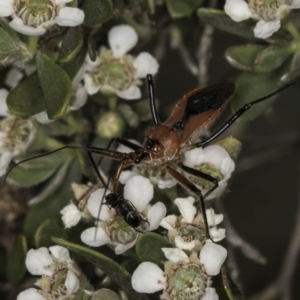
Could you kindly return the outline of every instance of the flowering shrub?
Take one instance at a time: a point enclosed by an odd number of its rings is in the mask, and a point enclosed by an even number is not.
[[[244,123],[235,123],[227,137],[219,135],[241,116],[240,121],[251,121],[265,112],[271,101],[253,102],[295,81],[300,74],[300,26],[298,20],[300,0],[248,0],[205,1],[199,0],[134,1],[88,0],[0,0],[0,174],[5,182],[0,201],[0,260],[3,265],[7,262],[7,273],[1,272],[1,298],[22,300],[69,299],[134,299],[193,300],[244,299],[238,284],[243,283],[243,272],[239,273],[233,249],[238,247],[245,256],[261,263],[267,261],[257,250],[242,239],[230,222],[224,206],[229,206],[236,189],[230,187],[233,175],[274,157],[276,153],[258,156],[257,160],[237,160],[242,144],[234,136],[246,132]],[[250,209],[262,190],[248,182],[249,189],[243,193],[251,196],[251,203],[243,203],[245,211],[234,214],[244,216],[247,227],[254,228],[259,218]],[[239,113],[224,123],[211,127],[230,101],[231,110]],[[212,70],[217,72],[209,78],[209,63],[213,53]],[[223,53],[230,67],[219,65]],[[180,100],[174,96],[182,88],[186,93]],[[284,288],[275,295],[279,298],[288,295]],[[266,186],[271,183],[274,172],[263,181]],[[214,85],[215,81],[235,81],[235,86],[230,83]],[[214,29],[224,31],[222,35],[212,35]],[[234,35],[239,37],[229,48]],[[276,152],[282,146],[276,140]],[[274,208],[279,201],[272,199]],[[250,101],[243,111],[238,110]],[[299,143],[292,139],[293,147]],[[211,83],[211,88],[201,90]],[[239,73],[232,73],[232,66]]]

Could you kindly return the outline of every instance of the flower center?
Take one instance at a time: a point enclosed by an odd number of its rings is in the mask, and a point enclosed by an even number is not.
[[[253,14],[259,19],[265,20],[266,21],[270,21],[278,19],[278,10],[280,6],[287,5],[287,6],[292,4],[292,0],[250,0],[249,3],[249,7],[252,13]]]
[[[134,228],[133,228],[125,222],[125,220],[118,216],[115,216],[113,222],[110,227],[110,231],[112,240],[118,243],[125,244],[129,243],[136,239],[138,233],[136,232]]]
[[[204,173],[208,174],[213,177],[219,181],[221,181],[224,177],[220,170],[213,165],[211,164],[204,163],[199,166],[197,166],[194,168]],[[202,178],[196,177],[191,177],[192,182],[200,186],[204,189],[207,190],[211,189],[214,185],[213,183]]]
[[[21,118],[15,117],[9,117],[7,118],[6,118],[1,121],[0,128],[2,133],[0,142],[2,149],[2,151],[7,150],[5,151],[13,152],[24,149],[24,144],[27,143],[30,132],[30,125],[31,123]]]
[[[202,271],[200,267],[196,265],[190,264],[191,265],[186,265],[179,267],[169,279],[168,284],[168,293],[171,295],[172,299],[197,300],[201,298],[204,295],[207,284],[208,276],[204,273]]]
[[[98,83],[102,86],[109,86],[116,90],[124,90],[129,87],[133,80],[134,69],[132,65],[124,63],[122,60],[115,60],[101,64],[100,65],[96,76]]]
[[[55,15],[56,15],[55,6],[51,0],[15,0],[15,9],[17,16],[21,18],[24,23],[29,26],[37,27],[47,21],[54,19]]]

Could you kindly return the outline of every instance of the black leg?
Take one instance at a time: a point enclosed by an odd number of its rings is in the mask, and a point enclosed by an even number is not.
[[[217,179],[213,177],[208,174],[204,173],[200,171],[186,166],[181,163],[179,163],[178,166],[184,171],[196,177],[198,177],[206,180],[214,184],[214,186],[210,189],[208,190],[204,196],[204,199],[206,199],[214,190],[218,188],[219,183]]]
[[[168,166],[167,165],[167,170],[180,184],[186,188],[191,191],[199,197],[199,205],[200,211],[202,215],[204,223],[206,238],[210,239],[209,229],[205,208],[204,198],[202,194],[200,189],[199,189],[183,175],[176,170]]]

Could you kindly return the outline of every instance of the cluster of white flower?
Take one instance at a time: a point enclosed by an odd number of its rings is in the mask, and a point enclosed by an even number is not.
[[[48,249],[44,247],[37,249],[38,250],[31,249],[27,254],[25,263],[28,271],[33,275],[43,275],[35,284],[38,288],[30,288],[22,292],[18,295],[17,300],[30,300],[34,299],[36,300],[59,299],[57,300],[69,299],[68,297],[78,291],[80,286],[80,278],[81,272],[76,263],[70,258],[68,250],[66,248],[59,246],[53,246]]]
[[[274,1],[274,3],[269,3],[271,2],[267,0],[265,4],[259,3],[255,0],[249,0],[248,3],[243,0],[226,0],[226,3],[224,7],[225,12],[235,21],[238,22],[251,18],[258,21],[254,29],[254,33],[256,37],[264,39],[270,37],[274,32],[278,31],[281,25],[281,20],[285,18],[289,13],[291,9],[296,9],[300,8],[300,0],[286,0]]]
[[[125,220],[116,213],[116,210],[106,205],[101,205],[102,202],[110,192],[102,188],[98,189],[91,194],[87,200],[85,211],[80,210],[72,203],[65,207],[61,212],[63,216],[62,218],[66,228],[76,225],[82,217],[84,212],[85,216],[87,213],[96,219],[96,226],[84,230],[81,235],[81,240],[86,244],[93,247],[98,247],[107,244],[113,246],[116,254],[120,254],[124,252],[135,245],[139,232],[153,231],[158,228],[160,223],[166,214],[166,208],[163,203],[158,202],[152,206],[148,205],[153,197],[153,186],[148,179],[141,176],[134,176],[125,184],[124,191],[124,201],[129,201],[132,206],[140,216],[143,221],[140,227],[134,228],[127,224]],[[100,207],[101,209],[99,214]]]

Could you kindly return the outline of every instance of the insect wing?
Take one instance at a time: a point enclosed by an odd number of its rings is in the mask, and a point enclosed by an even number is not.
[[[185,95],[177,104],[168,119],[163,123],[168,126],[173,126],[180,121],[183,122],[182,130],[181,143],[185,143],[189,140],[204,133],[209,126],[213,123],[225,108],[233,94],[234,90],[234,84],[230,83],[227,83],[210,86],[212,87],[200,88],[193,90]]]

